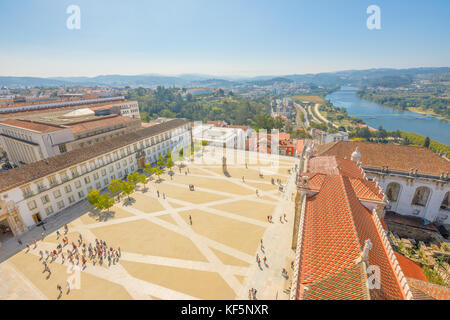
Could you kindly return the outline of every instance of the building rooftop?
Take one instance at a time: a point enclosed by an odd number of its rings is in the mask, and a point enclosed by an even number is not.
[[[44,133],[52,132],[60,130],[65,128],[58,125],[50,124],[39,122],[29,120],[11,119],[5,119],[7,120],[0,121],[0,124],[2,124],[21,128],[38,132],[43,133]]]
[[[361,165],[365,168],[369,167],[379,169],[388,166],[390,170],[395,170],[408,173],[413,168],[417,168],[419,174],[426,174],[440,176],[443,171],[445,173],[450,172],[450,162],[440,157],[427,148],[421,147],[395,145],[348,141],[340,141],[316,146],[315,155],[322,156],[336,156],[340,158],[345,158],[350,159],[351,155],[355,150],[357,146],[361,155]]]
[[[369,288],[364,280],[365,276],[362,269],[354,262],[361,256],[366,240],[370,239],[373,248],[369,251],[369,265],[376,265],[380,267],[381,277],[381,289],[370,289],[370,298],[393,299],[404,299],[405,296],[383,241],[372,212],[362,204],[358,189],[352,179],[360,179],[361,172],[355,163],[344,161],[346,159],[326,159],[316,160],[317,164],[312,167],[324,172],[317,181],[318,193],[306,198],[306,205],[300,257],[298,297],[302,299],[368,299]],[[344,170],[338,170],[333,167],[335,163],[340,164]],[[322,166],[327,162],[331,167],[330,171]]]
[[[405,277],[412,278],[424,281],[428,281],[420,265],[403,255],[397,252],[394,252],[394,253],[401,268],[405,276]]]
[[[59,171],[73,166],[135,142],[142,139],[153,136],[189,123],[184,119],[175,119],[167,122],[108,139],[104,141],[80,148],[49,158],[6,171],[0,173],[0,192],[6,191]]]
[[[116,115],[110,115],[108,116],[100,117],[93,119],[85,120],[69,124],[67,125],[71,127],[74,134],[80,134],[81,132],[94,130],[94,129],[102,127],[106,127],[114,125],[118,125],[123,123],[134,122],[139,122],[140,124],[140,119],[136,119],[128,117]]]
[[[116,100],[118,101],[110,102],[112,101],[94,103],[81,105],[76,105],[60,107],[22,111],[12,112],[8,113],[0,114],[0,119],[16,118],[21,117],[19,118],[25,119],[23,118],[34,120],[38,119],[41,117],[50,117],[54,118],[58,117],[62,117],[66,114],[75,111],[79,109],[85,109],[87,108],[93,110],[109,108],[117,104],[128,102],[131,102],[128,100]]]

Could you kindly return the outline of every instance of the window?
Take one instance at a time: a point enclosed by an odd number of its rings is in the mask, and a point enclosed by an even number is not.
[[[84,180],[86,184],[90,183],[90,177],[88,176],[87,175],[84,179]]]
[[[412,205],[422,206],[426,206],[430,193],[430,189],[427,187],[423,187],[423,186],[417,188],[414,196],[412,201]]]
[[[65,207],[64,202],[62,199],[61,201],[57,202],[57,206],[59,210],[63,209]]]
[[[83,191],[79,191],[78,194],[79,198],[82,199],[84,198],[84,192]]]
[[[450,210],[450,204],[449,206],[450,200],[450,191],[446,193],[442,202],[440,208],[444,210]]]
[[[43,195],[45,196],[41,197],[41,200],[44,205],[50,202],[50,199],[48,195]]]
[[[45,211],[47,216],[53,214],[54,212],[53,208],[51,207],[53,206],[48,206],[50,207],[45,208]]]
[[[78,172],[77,168],[74,168],[70,169],[72,176],[72,178],[74,178],[78,177]]]
[[[57,180],[56,180],[55,176],[51,176],[50,178],[49,176],[49,182],[51,186],[55,186],[57,184]]]
[[[99,182],[96,183],[96,187],[99,191],[101,188],[101,183]]]
[[[62,144],[60,145],[59,146],[59,151],[60,153],[64,153],[67,152],[66,144]]]
[[[116,168],[119,169],[120,169],[121,165],[120,166],[120,162],[117,162],[116,164]]]
[[[114,171],[114,167],[112,165],[109,167],[109,171],[112,172]]]
[[[32,192],[29,186],[22,188],[23,197],[26,198],[30,197],[31,195],[32,197]]]
[[[108,186],[109,182],[108,179],[104,179],[104,183],[105,187]]]
[[[70,193],[72,190],[71,186],[70,185],[66,185],[68,186],[64,186],[66,187],[64,188],[66,193]]]
[[[75,202],[75,199],[73,195],[71,195],[70,197],[69,195],[68,201],[69,199],[69,203],[71,203],[71,204]]]
[[[28,204],[27,204],[29,209],[32,210],[34,210],[36,207],[36,203],[33,199],[32,201],[28,202]]]
[[[44,184],[43,181],[39,181],[38,183],[37,181],[37,185],[39,192],[45,191],[46,189]]]
[[[59,198],[61,196],[61,192],[59,190],[55,190],[53,193],[53,194],[55,198]]]
[[[76,188],[80,188],[81,187],[81,183],[79,180],[75,182],[75,184]]]
[[[98,180],[99,178],[99,176],[97,172],[96,172],[93,174],[94,180]]]
[[[107,172],[106,173],[106,169],[102,169],[101,171],[101,175],[104,176],[105,176]]]
[[[61,172],[60,175],[61,181],[64,182],[68,181],[69,179],[66,173],[67,172]]]
[[[400,191],[400,184],[393,182],[387,186],[386,193],[386,195],[389,201],[391,201],[395,202],[398,200],[398,196]]]

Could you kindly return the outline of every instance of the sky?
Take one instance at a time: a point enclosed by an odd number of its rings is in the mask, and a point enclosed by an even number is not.
[[[315,73],[354,69],[428,67],[450,66],[450,1],[446,0],[260,0],[126,0],[20,0],[0,0],[0,76],[32,76],[45,77],[68,76],[93,76],[107,74],[122,74],[127,75],[156,73],[170,75],[191,73],[224,76],[252,76]],[[380,7],[381,30],[368,30],[366,23],[370,15],[366,11],[371,4]],[[80,29],[68,30],[66,23],[70,15],[65,12],[71,4],[80,7]]]

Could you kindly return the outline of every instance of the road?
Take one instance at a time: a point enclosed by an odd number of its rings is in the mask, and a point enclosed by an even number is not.
[[[314,114],[310,105],[308,107],[308,111],[312,119],[312,121],[319,123],[319,124],[323,122],[317,118]]]
[[[319,108],[320,104],[316,103],[314,107],[315,113],[320,120],[326,124],[330,123],[336,128],[338,128],[338,126],[333,123],[332,123],[324,117],[322,115],[319,110]]]
[[[297,116],[296,120],[298,124],[303,125],[305,130],[310,126],[309,123],[308,114],[304,108],[300,105],[296,103],[294,103],[294,105],[296,108],[297,112]],[[302,122],[300,116],[300,112],[302,112],[304,116],[304,122]]]

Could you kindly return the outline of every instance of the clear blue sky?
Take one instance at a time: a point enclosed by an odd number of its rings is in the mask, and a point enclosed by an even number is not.
[[[269,75],[324,72],[341,70],[386,67],[400,68],[422,66],[450,66],[450,1],[446,0],[276,0],[157,0],[40,0],[2,1],[0,3],[0,76],[93,76],[101,74],[132,74],[155,73],[168,74],[197,73],[221,75]],[[381,30],[367,30],[366,25],[366,7],[376,3],[381,9]],[[66,29],[66,8],[73,3],[81,8],[81,30]]]

